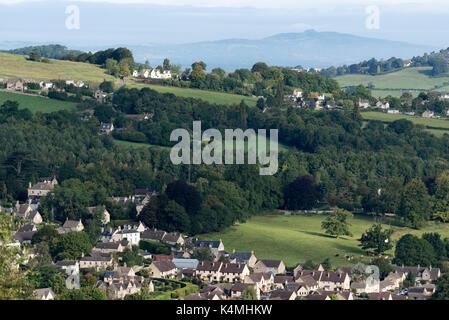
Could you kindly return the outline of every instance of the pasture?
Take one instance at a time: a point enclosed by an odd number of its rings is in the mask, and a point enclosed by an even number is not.
[[[27,108],[34,113],[38,111],[45,113],[55,112],[61,110],[72,110],[76,108],[77,103],[45,98],[45,97],[27,95],[16,93],[10,92],[0,91],[0,105],[7,101],[7,100],[16,101],[19,103],[19,108]]]
[[[226,251],[230,253],[234,250],[248,252],[254,249],[257,259],[278,259],[283,260],[287,267],[294,267],[297,263],[304,262],[310,259],[316,263],[323,262],[326,258],[330,258],[333,267],[351,265],[358,262],[361,256],[366,254],[359,245],[359,239],[363,233],[373,225],[375,221],[373,217],[356,215],[350,220],[351,226],[349,230],[353,233],[352,237],[345,236],[338,239],[325,234],[321,227],[321,222],[325,219],[325,215],[294,215],[290,216],[278,215],[270,216],[257,216],[242,224],[238,224],[222,232],[200,236],[201,239],[210,240],[217,240],[222,239]],[[449,224],[430,223],[427,227],[420,230],[414,230],[402,227],[391,226],[395,231],[392,238],[396,241],[402,236],[408,233],[419,235],[425,232],[440,232],[443,238],[449,236]],[[354,260],[348,261],[342,257],[346,255],[355,256]],[[390,228],[388,220],[384,220],[384,228]]]

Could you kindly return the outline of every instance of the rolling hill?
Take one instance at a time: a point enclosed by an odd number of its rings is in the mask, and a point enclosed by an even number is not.
[[[11,78],[20,78],[37,81],[46,80],[46,81],[63,78],[70,78],[76,80],[81,80],[92,85],[97,85],[105,79],[109,81],[116,81],[118,80],[104,72],[106,71],[98,66],[86,63],[75,62],[59,60],[50,60],[52,63],[45,63],[29,61],[22,55],[16,55],[0,52],[0,78],[6,79]],[[132,80],[126,80],[129,87],[141,88],[147,86],[161,93],[172,93],[178,96],[195,98],[218,104],[239,104],[243,99],[248,106],[256,106],[257,99],[240,95],[194,89],[148,85],[135,84]]]
[[[230,39],[215,41],[170,45],[157,44],[149,46],[129,46],[138,62],[148,59],[153,63],[160,64],[165,57],[169,57],[173,63],[189,66],[195,61],[203,60],[209,66],[209,70],[215,67],[220,67],[230,71],[240,68],[249,68],[256,62],[263,61],[270,65],[285,66],[321,67],[323,68],[338,65],[356,63],[362,60],[373,58],[383,58],[387,59],[393,56],[404,58],[409,58],[415,55],[419,55],[436,49],[427,46],[417,45],[401,42],[363,37],[334,32],[318,32],[314,30],[308,30],[301,33],[286,33],[255,40],[243,39]]]
[[[31,79],[36,81],[57,79],[62,78],[70,78],[76,80],[81,80],[88,83],[95,84],[101,83],[105,79],[110,80],[114,80],[113,77],[105,73],[105,70],[97,66],[91,64],[57,60],[50,60],[50,63],[44,63],[40,62],[28,61],[24,55],[15,55],[4,53],[0,53],[0,78],[18,78]]]
[[[350,74],[336,77],[335,80],[337,80],[341,87],[356,86],[360,84],[367,86],[370,84],[374,86],[372,90],[373,96],[384,97],[388,95],[399,96],[405,91],[413,91],[416,95],[421,91],[426,91],[449,92],[449,75],[437,77],[432,77],[428,74],[432,67],[416,67],[414,68],[408,68],[395,72],[375,76],[369,75]]]

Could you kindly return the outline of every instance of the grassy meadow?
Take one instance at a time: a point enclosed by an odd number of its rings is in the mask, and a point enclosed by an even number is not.
[[[358,240],[364,232],[372,226],[375,218],[366,216],[355,216],[350,220],[351,226],[349,230],[353,233],[352,237],[342,237],[338,239],[325,234],[321,227],[321,222],[325,219],[325,215],[294,215],[290,216],[278,215],[271,216],[260,216],[252,217],[248,222],[236,225],[220,233],[209,234],[201,236],[200,239],[215,240],[222,239],[226,251],[230,252],[234,250],[248,252],[254,249],[257,259],[282,259],[288,267],[294,267],[297,263],[304,262],[310,259],[317,263],[329,257],[333,266],[340,266],[351,265],[358,262],[365,253],[360,247]],[[391,226],[395,231],[392,238],[396,240],[408,233],[419,235],[425,232],[440,232],[444,238],[449,236],[449,224],[433,223],[421,230],[414,230],[406,228]],[[342,257],[346,255],[354,256],[354,260],[348,261]],[[390,227],[388,223],[383,227]],[[364,261],[369,259],[364,257]]]
[[[61,110],[70,110],[75,109],[77,103],[45,98],[45,97],[27,95],[10,92],[0,91],[0,105],[7,101],[7,100],[16,101],[19,103],[19,108],[27,108],[34,113],[38,111],[45,113],[55,112]]]
[[[235,94],[231,94],[222,92],[218,92],[195,89],[187,88],[183,88],[164,86],[144,84],[136,83],[128,84],[127,87],[135,88],[139,88],[148,87],[161,93],[171,93],[177,96],[183,97],[187,97],[205,100],[211,103],[230,105],[233,104],[239,104],[243,99],[247,105],[252,107],[256,106],[257,100],[256,98],[249,97]]]
[[[18,55],[13,55],[4,53],[0,53],[0,78],[8,79],[9,78],[20,78],[37,81],[46,81],[63,78],[69,78],[75,80],[80,80],[92,84],[99,84],[105,79],[111,81],[116,81],[116,79],[105,73],[105,70],[95,65],[85,63],[57,60],[50,59],[50,63],[35,62],[33,61],[28,61],[26,56]]]
[[[441,119],[423,118],[419,116],[411,116],[400,114],[389,114],[381,112],[362,112],[361,114],[363,119],[368,121],[372,120],[376,120],[384,122],[392,122],[401,119],[406,119],[412,122],[416,125],[421,125],[425,127],[425,130],[439,137],[444,135],[445,133],[449,134],[449,120]]]
[[[415,68],[409,68],[394,72],[377,76],[350,74],[336,77],[335,80],[343,87],[362,85],[367,86],[370,84],[374,85],[374,89],[371,90],[373,96],[379,98],[383,98],[388,96],[399,97],[405,92],[410,92],[415,98],[422,91],[435,91],[443,93],[449,92],[449,76],[433,77],[428,75],[432,68],[430,67],[417,67]]]

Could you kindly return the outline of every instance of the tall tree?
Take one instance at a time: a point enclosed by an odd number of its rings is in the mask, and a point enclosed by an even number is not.
[[[400,207],[399,213],[405,222],[409,225],[414,228],[418,228],[422,226],[430,217],[430,197],[428,193],[427,189],[424,183],[419,179],[414,179],[405,186],[403,192]]]
[[[319,191],[315,181],[313,177],[309,175],[299,177],[288,186],[285,195],[285,205],[286,209],[293,210],[308,210],[313,208],[316,204],[319,198]]]
[[[386,230],[382,230],[381,224],[375,224],[368,230],[362,235],[360,240],[361,242],[362,249],[366,250],[373,249],[375,254],[380,254],[392,248],[392,244],[390,238],[393,232],[393,229]]]
[[[341,236],[344,235],[348,236],[352,236],[352,233],[348,230],[351,225],[347,220],[353,217],[351,213],[347,211],[342,209],[338,209],[330,214],[322,223],[322,229],[324,229],[326,233],[336,237],[337,239]]]

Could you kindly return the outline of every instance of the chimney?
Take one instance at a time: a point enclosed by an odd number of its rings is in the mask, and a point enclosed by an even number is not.
[[[29,182],[29,188],[33,187],[32,186],[31,182]]]
[[[233,254],[235,254],[236,250],[234,248],[233,250]]]

